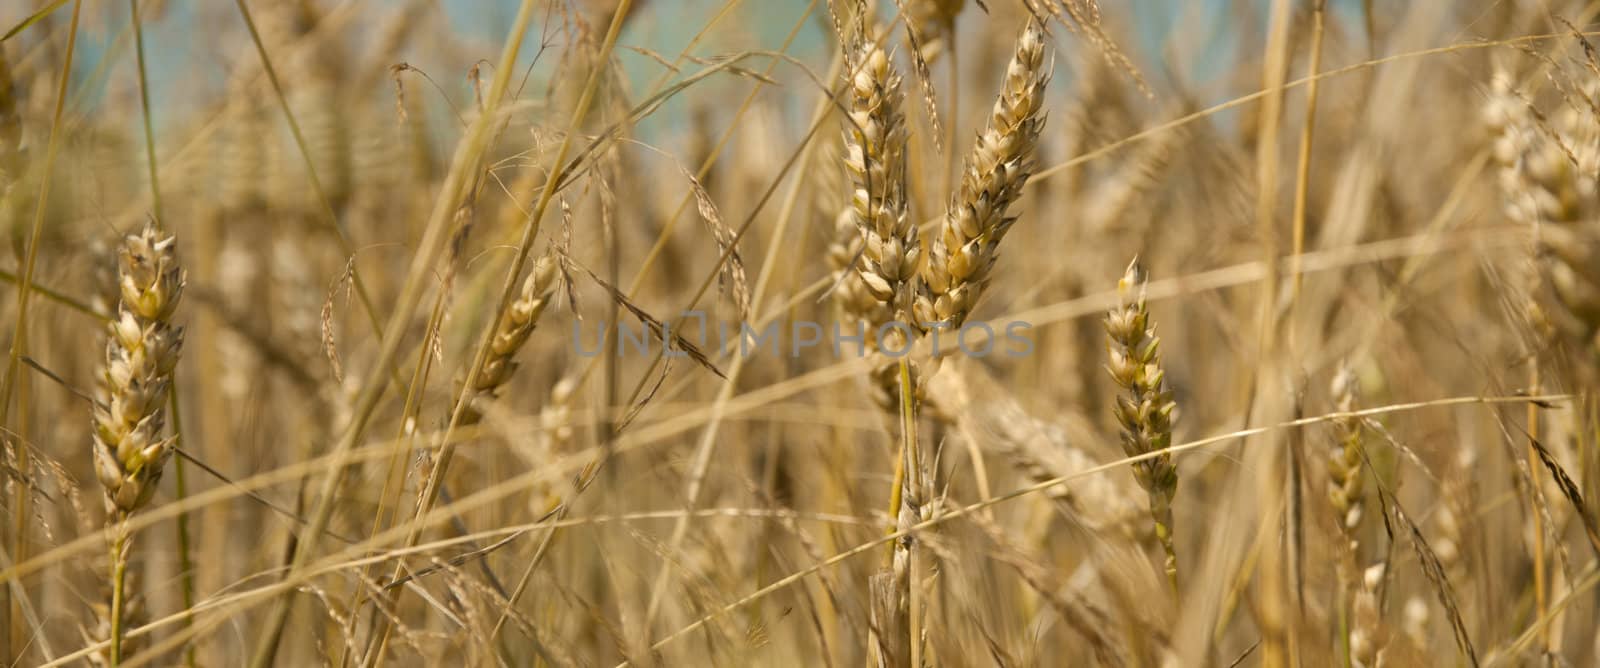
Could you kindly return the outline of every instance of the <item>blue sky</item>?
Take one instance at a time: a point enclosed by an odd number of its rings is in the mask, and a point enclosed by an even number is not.
[[[232,3],[215,0],[168,0],[172,8],[163,19],[147,27],[147,52],[160,127],[174,121],[186,122],[221,90],[227,71],[219,53],[237,53],[244,45],[225,42],[224,33],[195,30],[197,26],[240,21]],[[1106,2],[1107,11],[1124,11],[1137,19],[1127,47],[1147,67],[1161,67],[1177,44],[1185,44],[1189,57],[1181,62],[1184,76],[1201,82],[1219,76],[1240,36],[1231,33],[1235,6],[1221,0],[1126,0],[1121,10]],[[127,4],[119,2],[87,2],[74,81],[80,108],[90,109],[107,96],[132,96],[137,92],[130,83]],[[745,49],[776,49],[809,0],[746,0],[697,51],[701,56]],[[623,42],[671,56],[715,13],[725,0],[648,0],[648,6],[630,25]],[[471,43],[473,57],[494,58],[519,0],[441,0],[447,24],[439,27]],[[425,53],[407,58],[430,73],[459,100],[467,95],[462,74],[471,63],[429,62]],[[826,45],[821,21],[810,20],[791,52],[806,62],[819,63]],[[650,57],[622,49],[619,56],[634,83],[652,78],[662,70]],[[28,2],[0,2],[0,24],[11,25],[27,13]],[[1332,0],[1333,8],[1358,27],[1360,0]],[[399,0],[366,0],[360,11],[373,18],[387,13]],[[1270,0],[1239,0],[1263,16]],[[524,52],[525,63],[537,47],[537,24]],[[681,119],[682,104],[665,109],[664,119]],[[69,13],[65,7],[51,19],[64,23]],[[981,29],[981,23],[968,16],[968,29]],[[105,69],[108,52],[117,66]],[[1070,72],[1059,71],[1058,79],[1070,79]],[[893,9],[890,0],[881,0],[886,10]],[[968,14],[980,11],[969,1]],[[253,0],[252,5],[260,8],[266,0]],[[14,59],[18,47],[9,44]],[[779,75],[793,75],[792,68]]]

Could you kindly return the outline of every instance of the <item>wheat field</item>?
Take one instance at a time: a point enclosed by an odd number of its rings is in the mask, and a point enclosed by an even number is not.
[[[17,666],[1600,666],[1600,3],[1553,0],[1137,0],[11,0],[0,20],[0,323],[7,363],[0,381],[0,659]]]

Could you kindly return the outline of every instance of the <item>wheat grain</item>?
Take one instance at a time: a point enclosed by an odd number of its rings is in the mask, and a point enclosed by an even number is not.
[[[857,270],[861,236],[851,211],[845,209],[837,216],[834,237],[828,248],[828,259],[835,281],[832,296],[845,325],[852,329],[860,329],[870,334],[881,324],[892,320],[889,309],[871,293]]]
[[[850,169],[839,170],[835,166],[844,162],[845,145],[842,135],[822,145],[816,152],[820,175],[814,188],[816,195],[814,204],[819,215],[831,224],[832,228],[826,252],[832,283],[830,295],[843,325],[863,329],[869,333],[880,324],[893,318],[886,307],[868,290],[858,271],[859,258],[863,248],[863,236],[856,222],[857,216],[854,204],[854,177]]]

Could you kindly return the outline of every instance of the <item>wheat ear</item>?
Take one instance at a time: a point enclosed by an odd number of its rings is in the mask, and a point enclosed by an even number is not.
[[[860,256],[854,263],[859,286],[846,283],[846,289],[864,292],[871,302],[852,292],[843,295],[846,312],[870,327],[897,321],[905,326],[879,330],[884,336],[874,342],[880,350],[904,351],[919,333],[912,315],[922,251],[916,224],[910,219],[906,194],[906,144],[908,136],[903,110],[902,80],[882,47],[860,36],[849,51],[848,114],[844,128],[845,164],[851,187],[851,202],[844,215],[854,226],[860,239]],[[874,645],[879,663],[900,665],[919,656],[919,606],[913,581],[916,557],[911,537],[891,546],[891,576],[887,582],[875,580]],[[880,404],[888,404],[882,397],[895,397],[900,419],[901,445],[891,492],[890,515],[897,526],[905,525],[920,506],[920,466],[914,429],[913,376],[907,359],[881,361],[873,377],[880,391]]]
[[[1357,533],[1363,514],[1363,479],[1361,473],[1364,443],[1362,420],[1357,417],[1345,417],[1335,421],[1336,439],[1328,454],[1327,465],[1328,477],[1327,495],[1334,513],[1341,544],[1337,550],[1339,557],[1337,572],[1340,590],[1338,606],[1340,629],[1348,648],[1356,643],[1355,630],[1350,627],[1351,615],[1356,606],[1358,570],[1357,553]],[[1357,379],[1350,367],[1344,366],[1336,374],[1331,387],[1338,413],[1355,412],[1357,405]]]
[[[1600,90],[1600,82],[1588,81],[1580,93],[1590,101],[1572,101],[1550,121],[1538,115],[1515,89],[1510,74],[1498,70],[1493,79],[1484,117],[1495,134],[1494,155],[1500,167],[1499,178],[1508,218],[1533,228],[1542,281],[1550,287],[1555,308],[1547,312],[1536,302],[1529,303],[1532,324],[1562,334],[1574,348],[1587,354],[1592,377],[1594,361],[1600,357],[1600,260],[1600,232],[1595,226],[1600,219],[1600,134],[1592,101]]]
[[[1171,454],[1164,452],[1171,444],[1172,415],[1176,405],[1164,384],[1164,372],[1160,364],[1160,344],[1146,306],[1145,291],[1147,275],[1136,259],[1129,266],[1118,287],[1120,305],[1108,313],[1105,324],[1109,339],[1107,367],[1112,379],[1126,392],[1116,398],[1114,414],[1122,430],[1122,446],[1129,457],[1162,453],[1132,464],[1135,479],[1147,492],[1156,535],[1166,556],[1165,572],[1175,593],[1178,588],[1178,566],[1172,538],[1172,501],[1177,488],[1178,473]]]
[[[851,204],[847,212],[862,239],[862,250],[856,268],[867,292],[888,309],[890,317],[908,321],[917,267],[921,252],[917,228],[908,213],[905,182],[907,129],[902,109],[904,96],[901,77],[882,48],[867,40],[860,40],[851,59],[848,97],[849,113],[845,125],[845,166],[851,182]]]
[[[1346,547],[1353,551],[1356,547],[1356,532],[1362,519],[1363,503],[1363,487],[1361,473],[1363,457],[1363,436],[1361,418],[1347,417],[1335,421],[1338,432],[1337,439],[1329,454],[1328,467],[1329,479],[1328,494],[1330,502],[1336,512],[1339,531],[1346,541]],[[1331,388],[1339,413],[1355,412],[1357,404],[1357,380],[1352,370],[1345,366],[1336,374]]]
[[[912,316],[912,306],[918,290],[918,267],[923,255],[917,225],[910,219],[906,191],[906,163],[907,125],[904,117],[902,79],[885,51],[873,41],[862,38],[851,48],[848,85],[848,115],[844,123],[844,161],[850,186],[850,203],[837,221],[841,234],[853,226],[855,243],[838,245],[832,252],[837,265],[854,262],[853,276],[845,276],[836,295],[848,321],[866,327],[870,347],[903,352],[922,331]],[[875,401],[888,413],[898,412],[900,388],[899,364],[893,359],[878,359],[873,375]],[[883,327],[892,323],[902,323],[896,327]]]
[[[887,307],[869,290],[857,269],[858,257],[862,247],[862,236],[855,222],[856,216],[852,207],[841,210],[835,221],[835,233],[828,249],[828,259],[836,284],[833,288],[832,299],[839,309],[843,324],[853,327],[862,327],[869,333],[883,323],[892,320]]]
[[[490,344],[488,355],[473,387],[473,401],[492,399],[511,378],[518,366],[515,357],[535,329],[541,315],[554,296],[560,266],[554,255],[550,254],[537,259],[525,280],[518,298],[509,305]],[[482,414],[475,405],[469,405],[462,418],[462,424],[473,424],[481,420]]]
[[[1600,121],[1595,110],[1596,99],[1600,94],[1600,81],[1591,79],[1582,86],[1582,100],[1567,104],[1556,117],[1555,124],[1560,137],[1558,142],[1545,141],[1538,160],[1527,165],[1543,181],[1560,183],[1559,189],[1551,191],[1559,205],[1546,214],[1553,225],[1546,226],[1539,236],[1541,255],[1546,261],[1545,272],[1576,350],[1585,352],[1591,367],[1600,354],[1600,230],[1596,226],[1600,221]]]
[[[1034,168],[1032,156],[1046,118],[1041,113],[1044,89],[1050,76],[1044,71],[1044,35],[1038,23],[1030,21],[1019,39],[988,123],[965,163],[961,183],[944,216],[941,232],[931,245],[916,306],[916,316],[924,323],[945,322],[959,328],[971,311],[996,260],[998,245],[1016,219],[1007,215]]]
[[[164,421],[163,403],[182,342],[183,330],[169,323],[186,279],[175,257],[172,237],[162,238],[154,227],[146,227],[141,233],[128,236],[119,255],[121,300],[117,317],[110,323],[100,400],[94,409],[94,450],[96,471],[111,509],[126,515],[145,505],[153,494],[166,460],[170,457],[169,443],[160,436]]]
[[[151,225],[125,239],[119,255],[120,301],[116,318],[109,323],[104,366],[93,416],[93,453],[97,477],[104,488],[111,534],[111,585],[109,665],[120,663],[128,592],[124,586],[131,544],[126,520],[153,497],[172,444],[163,435],[164,407],[183,338],[182,329],[170,323],[186,279],[175,255],[174,241]]]

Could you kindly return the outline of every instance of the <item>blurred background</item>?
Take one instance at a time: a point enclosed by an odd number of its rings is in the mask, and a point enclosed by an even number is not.
[[[5,412],[4,657],[21,666],[97,658],[107,633],[105,515],[90,450],[89,398],[105,383],[105,321],[117,308],[117,244],[159,212],[189,281],[176,319],[186,330],[168,432],[192,459],[173,458],[130,553],[138,601],[129,655],[159,665],[246,665],[279,601],[294,602],[275,665],[892,665],[874,639],[901,428],[895,407],[866,368],[824,354],[693,361],[574,354],[570,333],[705,307],[720,322],[837,322],[856,230],[838,225],[857,192],[845,167],[839,39],[827,0],[635,0],[610,54],[601,46],[616,0],[539,0],[480,165],[451,167],[486,94],[520,1],[498,0],[247,0],[255,36],[235,1],[140,1],[146,73],[141,78],[129,2],[85,1],[68,69],[70,1],[0,44],[0,277],[14,285],[35,248],[33,309],[21,320],[14,289],[0,290],[0,320],[28,333]],[[888,0],[868,3],[906,94],[908,216],[938,226],[956,196],[1033,8],[1048,29],[1043,128],[975,319],[1032,322],[1033,357],[946,360],[918,397],[917,438],[931,453],[928,513],[971,511],[918,536],[928,553],[927,665],[1596,665],[1596,599],[1596,366],[1600,66],[1591,45],[1596,3],[1498,0],[906,1],[960,11],[919,25],[916,51]],[[1149,309],[1176,418],[1177,472],[1173,527],[1182,584],[1170,592],[1146,494],[1130,471],[1103,321],[1135,256],[1149,270]],[[556,170],[566,175],[524,252],[572,261],[503,385],[487,393],[446,474],[437,517],[409,551],[405,534],[467,374],[506,285],[538,195]],[[359,456],[328,499],[333,518],[290,597],[275,592],[343,434]],[[378,332],[405,299],[415,303],[393,369],[380,368]],[[450,234],[436,263],[412,266],[434,218]],[[52,1],[0,2],[0,29],[17,24]],[[148,92],[159,193],[151,187],[140,85]],[[736,229],[743,278],[717,266]],[[372,378],[385,389],[371,407],[357,401]],[[459,201],[443,187],[453,173],[470,183]],[[594,109],[572,122],[591,77]]]

